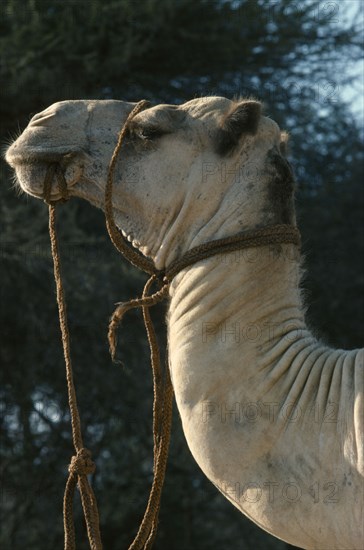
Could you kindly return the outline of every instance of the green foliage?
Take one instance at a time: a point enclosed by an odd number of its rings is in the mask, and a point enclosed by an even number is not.
[[[291,133],[291,156],[298,178],[297,206],[308,272],[305,282],[311,325],[334,346],[359,346],[364,324],[362,304],[358,297],[363,295],[362,176],[363,157],[360,130],[340,94],[343,84],[350,81],[346,68],[349,59],[356,60],[362,53],[359,24],[346,22],[343,3],[283,0],[140,0],[2,0],[0,22],[0,139],[3,143],[25,125],[30,115],[58,100],[82,98],[149,99],[180,102],[200,94],[253,95],[265,101],[267,113]],[[46,549],[62,545],[61,502],[67,464],[72,453],[62,357],[47,232],[47,214],[43,204],[13,193],[9,169],[2,164],[0,178],[1,271],[0,276],[2,390],[3,524],[0,541],[3,548]],[[138,295],[145,278],[120,260],[107,238],[102,213],[75,199],[62,209],[59,223],[77,389],[86,443],[93,451],[98,467],[93,481],[98,496],[105,549],[126,548],[137,529],[150,486],[152,449],[151,418],[152,395],[147,348],[139,314],[131,313],[123,326],[119,352],[122,365],[111,365],[106,344],[107,321],[115,302]],[[157,548],[202,550],[258,547],[283,549],[286,545],[261,531],[229,505],[203,476],[189,454],[178,419],[175,415],[169,470],[163,498]],[[80,540],[84,529],[79,505],[75,506]],[[154,313],[162,339],[164,310]]]

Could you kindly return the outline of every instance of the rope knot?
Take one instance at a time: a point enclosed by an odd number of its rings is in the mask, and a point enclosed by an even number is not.
[[[68,469],[71,474],[84,475],[94,474],[96,467],[95,463],[91,460],[91,453],[87,448],[83,448],[78,451],[76,455],[72,456],[70,464]]]

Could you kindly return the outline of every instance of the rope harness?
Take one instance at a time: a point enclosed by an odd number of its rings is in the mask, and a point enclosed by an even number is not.
[[[156,269],[152,261],[131,247],[116,226],[113,215],[112,198],[113,179],[117,159],[131,119],[150,104],[144,100],[135,105],[126,120],[119,134],[118,141],[110,162],[105,190],[105,212],[107,229],[111,240],[116,248],[129,262],[150,275],[143,291],[142,297],[118,304],[110,320],[108,335],[110,350],[113,360],[116,352],[116,329],[127,311],[134,308],[142,308],[144,322],[149,343],[153,380],[153,435],[154,449],[153,480],[145,512],[137,534],[128,550],[149,550],[152,546],[156,535],[161,496],[167,463],[172,421],[173,389],[167,364],[162,372],[156,334],[148,309],[168,297],[169,283],[183,269],[197,262],[219,254],[259,246],[290,243],[300,246],[300,234],[296,227],[285,225],[276,225],[205,243],[190,250],[183,256],[173,262],[166,270],[160,271]],[[69,199],[66,180],[59,164],[53,163],[48,166],[45,178],[43,193],[44,200],[49,206],[49,228],[61,332],[66,369],[66,374],[73,442],[76,454],[71,460],[64,496],[63,511],[65,537],[64,550],[72,550],[76,549],[73,513],[73,501],[76,484],[80,492],[90,547],[93,550],[102,550],[98,510],[95,496],[86,475],[94,473],[95,465],[92,460],[90,451],[83,446],[83,442],[72,369],[69,332],[67,323],[66,306],[61,274],[59,249],[56,231],[55,202],[51,201],[52,182],[56,176],[62,201]],[[151,289],[155,283],[159,283],[160,289],[151,294]]]

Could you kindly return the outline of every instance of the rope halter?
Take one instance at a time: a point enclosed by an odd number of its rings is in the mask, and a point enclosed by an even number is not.
[[[131,246],[116,226],[113,215],[112,198],[114,172],[119,153],[128,130],[129,123],[138,113],[149,106],[148,101],[142,100],[134,106],[123,125],[110,162],[105,190],[105,212],[107,229],[111,240],[116,248],[129,262],[150,275],[143,292],[142,297],[118,304],[110,320],[108,336],[111,355],[114,360],[116,348],[116,330],[126,312],[134,308],[141,308],[149,343],[153,380],[154,402],[153,401],[154,477],[145,513],[136,536],[128,550],[147,550],[151,548],[156,535],[161,496],[165,475],[171,431],[173,392],[168,365],[162,370],[160,364],[160,355],[154,327],[148,309],[168,297],[169,283],[182,270],[200,261],[219,254],[247,248],[283,243],[290,243],[300,246],[300,234],[296,227],[288,225],[275,225],[202,244],[190,250],[162,271],[156,269],[153,262]],[[64,509],[65,550],[75,550],[75,534],[73,518],[73,499],[76,483],[79,487],[91,550],[102,550],[97,503],[87,476],[94,473],[95,465],[92,460],[90,451],[83,447],[80,421],[73,379],[65,300],[61,276],[59,252],[55,223],[55,201],[51,201],[52,182],[56,176],[61,199],[66,201],[69,197],[66,180],[59,164],[53,163],[48,166],[44,182],[43,196],[49,207],[49,227],[57,293],[57,298],[65,362],[69,404],[71,415],[73,441],[76,453],[71,460],[64,498]],[[156,292],[149,294],[154,283],[159,283],[161,287]]]

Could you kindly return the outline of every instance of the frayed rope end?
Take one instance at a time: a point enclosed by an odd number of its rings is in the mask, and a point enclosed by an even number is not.
[[[109,350],[111,355],[112,361],[116,363],[115,357],[116,353],[117,339],[116,332],[118,327],[121,322],[124,315],[127,311],[133,307],[129,302],[125,302],[119,303],[112,315],[109,322],[108,333]]]

